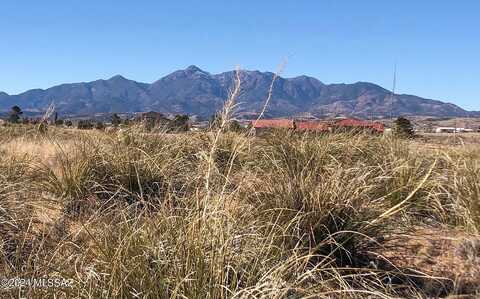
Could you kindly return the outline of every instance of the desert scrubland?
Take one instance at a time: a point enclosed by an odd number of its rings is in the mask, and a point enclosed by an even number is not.
[[[27,297],[132,298],[363,298],[418,298],[480,293],[480,146],[476,143],[444,143],[424,137],[411,140],[388,136],[348,133],[303,134],[279,131],[261,137],[219,129],[206,132],[175,134],[141,134],[134,128],[106,132],[93,130],[87,131],[49,127],[45,133],[33,126],[15,125],[0,128],[0,268],[6,277],[60,277],[73,281],[69,287],[45,288],[2,289],[2,297],[22,295]]]

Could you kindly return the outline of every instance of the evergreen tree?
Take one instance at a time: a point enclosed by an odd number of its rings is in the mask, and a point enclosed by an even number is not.
[[[189,127],[189,116],[187,115],[176,115],[174,119],[171,122],[171,128],[175,131],[188,131]]]
[[[234,120],[230,121],[228,130],[234,132],[241,132],[243,129],[239,122],[237,120]]]
[[[117,115],[119,114],[114,113],[111,118],[111,122],[114,127],[116,127],[121,124],[121,118]]]
[[[94,121],[92,120],[79,120],[77,124],[77,128],[86,130],[93,129],[94,127]]]
[[[105,126],[103,122],[101,121],[97,121],[95,124],[95,129],[100,130],[104,130],[105,128]]]
[[[397,136],[405,138],[411,138],[415,135],[414,130],[411,121],[406,118],[402,117],[399,117],[394,123],[393,133]]]
[[[15,105],[15,106],[12,107],[11,110],[9,117],[9,122],[14,123],[15,123],[19,122],[20,118],[20,115],[24,114],[20,107]]]

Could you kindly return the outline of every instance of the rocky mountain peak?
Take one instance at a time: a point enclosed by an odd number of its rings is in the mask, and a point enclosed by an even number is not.
[[[18,95],[8,95],[0,92],[0,111],[7,111],[16,104],[26,111],[43,111],[55,99],[57,111],[73,114],[86,114],[120,112],[131,112],[155,110],[165,113],[179,113],[209,117],[222,107],[234,82],[235,71],[230,71],[219,74],[211,74],[192,64],[185,69],[176,71],[151,84],[141,83],[127,79],[118,74],[106,81],[102,80],[86,83],[63,84],[44,90],[31,90]],[[307,114],[318,117],[329,115],[338,115],[364,117],[379,117],[393,115],[418,115],[444,117],[480,115],[478,112],[469,112],[455,105],[411,95],[396,95],[392,101],[390,91],[372,83],[359,82],[351,84],[325,84],[313,77],[299,76],[292,78],[278,77],[274,85],[271,101],[267,109],[267,115],[274,117],[293,116]],[[249,71],[240,72],[242,91],[238,99],[240,116],[251,116],[260,111],[267,96],[274,74],[270,72]]]

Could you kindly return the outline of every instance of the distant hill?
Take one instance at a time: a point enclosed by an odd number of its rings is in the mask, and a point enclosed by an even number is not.
[[[208,117],[221,108],[233,83],[234,71],[217,74],[211,74],[202,70],[195,66],[191,66],[183,70],[178,70],[150,84],[133,81],[118,75],[106,80],[101,80],[85,83],[62,84],[45,90],[33,89],[18,95],[10,95],[0,92],[0,111],[8,111],[12,105],[19,105],[24,111],[37,112],[43,111],[53,102],[58,112],[73,115],[85,115],[97,113],[134,112],[153,110],[166,113],[180,113]],[[267,110],[268,117],[290,116],[311,116],[316,117],[338,115],[365,117],[375,117],[405,115],[418,115],[442,117],[480,116],[480,112],[469,112],[453,104],[411,95],[397,94],[392,99],[390,91],[372,83],[362,82],[351,84],[325,84],[313,77],[301,76],[293,78],[277,78],[274,85],[272,98]],[[238,113],[242,116],[252,116],[261,111],[274,75],[272,72],[241,71],[242,91],[239,97]]]

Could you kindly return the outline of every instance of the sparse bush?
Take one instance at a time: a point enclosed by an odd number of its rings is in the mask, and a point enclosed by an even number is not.
[[[15,105],[15,106],[12,107],[10,112],[9,117],[8,119],[10,123],[17,123],[20,121],[20,117],[23,113],[23,112],[20,107]]]
[[[81,129],[86,130],[95,128],[94,127],[94,122],[91,120],[79,120],[77,124],[77,129]]]
[[[121,124],[122,120],[118,115],[119,114],[114,113],[111,118],[111,122],[114,127],[118,127]]]
[[[240,133],[244,130],[243,129],[237,120],[231,120],[229,124],[229,131],[234,132]]]
[[[174,119],[170,121],[168,126],[170,130],[174,131],[175,132],[185,132],[189,130],[189,119],[188,115],[176,115]]]
[[[403,117],[400,117],[395,120],[394,125],[393,131],[396,136],[406,138],[412,138],[415,134],[412,123],[408,119]]]
[[[103,122],[99,121],[98,120],[95,124],[95,129],[100,130],[104,130],[105,128],[105,126]]]
[[[48,130],[48,124],[44,121],[43,121],[38,124],[38,129],[41,134],[46,134]]]

